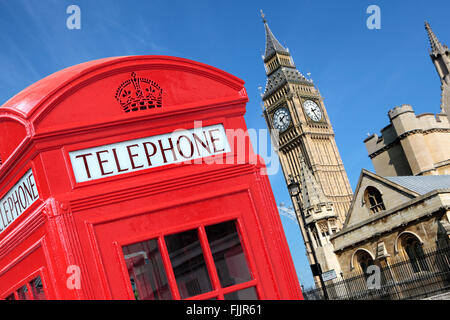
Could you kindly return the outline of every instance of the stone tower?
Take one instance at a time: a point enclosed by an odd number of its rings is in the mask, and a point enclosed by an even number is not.
[[[381,135],[373,134],[365,139],[364,142],[377,174],[381,176],[437,175],[443,175],[450,174],[450,124],[446,115],[442,114],[424,113],[426,114],[416,115],[411,105],[404,104],[391,109],[388,113],[390,123],[381,130]]]
[[[311,239],[311,249],[315,251],[316,258],[320,265],[323,272],[325,271],[334,270],[337,276],[340,274],[341,270],[337,257],[334,252],[334,247],[330,240],[330,236],[336,233],[339,228],[338,218],[333,204],[324,194],[321,187],[318,184],[314,176],[306,164],[303,156],[299,156],[301,177],[300,176],[301,196],[303,201],[304,227],[305,231],[309,233],[309,239]]]
[[[432,61],[436,69],[440,79],[441,83],[442,96],[441,99],[441,105],[442,113],[446,114],[450,121],[450,52],[447,46],[442,44],[432,30],[428,22],[425,22],[425,26],[428,36],[430,43],[431,48],[429,52]]]
[[[391,109],[388,113],[390,123],[381,130],[381,135],[374,134],[366,138],[364,142],[377,174],[381,176],[435,175],[450,175],[450,52],[447,46],[442,45],[426,21],[425,26],[430,44],[430,56],[439,76],[441,84],[441,110],[440,114],[427,113],[416,115],[411,105],[404,104]]]
[[[318,246],[324,244],[325,238],[341,229],[352,199],[352,191],[335,140],[334,132],[321,95],[312,80],[306,78],[297,70],[289,50],[281,45],[271,31],[262,14],[265,29],[266,41],[265,53],[263,59],[267,77],[266,90],[262,93],[263,107],[263,114],[271,133],[273,142],[276,146],[285,178],[288,184],[291,179],[300,184],[301,190],[300,197],[301,209],[297,200],[292,198],[307,251],[311,265],[313,260],[311,250],[316,250]],[[336,268],[316,254],[323,271]],[[309,244],[307,232],[311,232],[312,237],[316,231],[320,242]],[[304,221],[300,212],[311,213],[318,209],[317,214],[309,214],[306,227]],[[305,176],[310,176],[309,181],[314,180],[314,188],[305,183]],[[324,235],[322,240],[322,225],[328,227],[323,229]],[[331,213],[327,208],[332,208]]]

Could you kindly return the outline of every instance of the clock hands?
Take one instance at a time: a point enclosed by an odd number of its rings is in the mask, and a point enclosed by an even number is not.
[[[275,113],[273,118],[273,122],[274,128],[284,131],[289,126],[290,122],[290,116],[288,112],[288,111],[283,108],[281,108],[276,112]]]
[[[319,121],[321,118],[321,113],[319,107],[313,103],[308,103],[308,107],[307,105],[308,110],[307,110],[311,119],[315,121]]]
[[[318,120],[321,118],[317,115],[316,110],[318,109],[311,109],[314,114],[316,117],[317,118],[313,120]]]

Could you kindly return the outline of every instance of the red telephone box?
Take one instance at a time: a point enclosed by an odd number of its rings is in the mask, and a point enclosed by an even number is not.
[[[248,100],[243,81],[218,69],[194,61],[164,56],[137,56],[103,59],[70,67],[36,82],[0,107],[0,284],[0,299],[303,299],[295,271],[262,159],[255,154],[248,138],[244,120],[245,106]]]

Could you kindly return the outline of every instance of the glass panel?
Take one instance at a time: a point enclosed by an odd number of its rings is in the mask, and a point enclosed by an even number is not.
[[[35,300],[46,300],[46,297],[43,288],[42,282],[40,276],[36,277],[38,278],[33,279],[30,283],[30,285],[32,289],[33,296]]]
[[[15,296],[13,295],[15,294],[12,294],[8,296],[4,299],[7,300],[16,300]]]
[[[166,243],[172,266],[179,290],[182,299],[210,291],[212,289],[202,250],[196,230],[190,230],[185,232],[167,236],[165,238]]]
[[[245,255],[243,251],[238,233],[236,228],[235,221],[226,222],[211,226],[205,228],[217,271],[222,287],[226,287],[248,281],[252,279],[247,263]]]
[[[405,249],[406,252],[411,263],[414,273],[416,273],[420,271],[419,264],[418,266],[417,260],[415,256],[415,254],[411,246],[412,245],[408,245]]]
[[[228,294],[224,295],[224,299],[227,300],[258,300],[258,299],[255,288],[254,287],[250,287],[250,288],[243,289],[238,291],[232,292]]]
[[[422,246],[419,242],[417,242],[414,244],[414,248],[415,254],[418,259],[422,271],[429,271],[429,269],[425,256]]]
[[[123,247],[123,251],[132,287],[136,300],[170,300],[172,298],[161,256],[159,250],[157,240],[155,239],[134,244]]]
[[[25,285],[19,289],[17,293],[18,293],[18,299],[21,300],[30,300],[30,298],[27,286]]]
[[[365,262],[360,262],[360,266],[363,273],[366,274],[366,272],[367,266]]]

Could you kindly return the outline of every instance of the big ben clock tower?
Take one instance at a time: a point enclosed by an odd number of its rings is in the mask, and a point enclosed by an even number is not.
[[[338,150],[333,129],[320,93],[312,81],[306,78],[297,70],[289,50],[283,47],[274,36],[262,14],[266,36],[266,47],[263,59],[267,77],[266,87],[262,95],[264,116],[277,149],[283,171],[287,184],[296,183],[301,187],[298,195],[293,195],[293,202],[311,265],[318,263],[321,267],[322,272],[333,269],[336,271],[340,269],[331,244],[329,240],[330,236],[342,228],[352,199],[352,193],[345,169]]]

